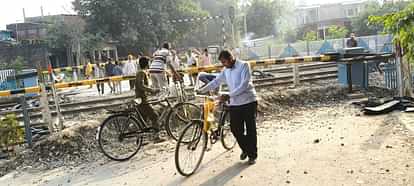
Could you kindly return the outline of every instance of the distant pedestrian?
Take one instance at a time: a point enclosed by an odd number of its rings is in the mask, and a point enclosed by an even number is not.
[[[201,62],[200,56],[201,58],[201,53],[196,49],[192,49],[191,52],[190,56],[192,63],[191,67],[197,68],[196,67],[200,66],[200,60]],[[193,72],[190,76],[192,84],[192,86],[194,81],[194,85],[195,85],[198,74],[196,71],[194,74]]]
[[[177,51],[173,50],[171,50],[172,56],[172,60],[171,64],[174,68],[176,70],[180,70],[181,67],[180,66],[181,62],[177,53]]]
[[[118,62],[120,61],[116,61],[115,64],[114,68],[113,69],[113,75],[116,76],[123,76],[123,71],[120,63]],[[113,81],[114,91],[114,93],[120,93],[118,94],[122,93],[122,90],[121,81]]]
[[[109,58],[105,68],[106,72],[106,76],[109,77],[114,76],[113,73],[115,65],[111,58]],[[114,83],[110,80],[109,79],[108,86],[110,87],[111,93],[114,93],[115,91],[113,84]]]
[[[202,55],[200,55],[200,62],[199,66],[203,67],[212,65],[211,61],[211,57],[208,52],[208,50],[206,47],[203,51]]]
[[[85,67],[85,79],[89,80],[92,79],[93,75],[93,66],[89,60]],[[93,87],[92,83],[89,88],[92,88]]]
[[[94,73],[95,79],[98,79],[104,78],[105,76],[105,66],[103,64],[99,64],[99,63],[94,66]],[[100,95],[104,95],[104,83],[100,82],[99,82],[99,79],[98,81],[96,85],[97,85],[98,94]]]
[[[355,37],[355,33],[353,31],[350,35],[350,39],[347,40],[346,44],[347,48],[357,47],[358,45],[357,41]]]
[[[131,55],[128,56],[128,61],[124,64],[123,71],[123,75],[128,76],[135,76],[137,71],[137,67],[136,62],[133,56]],[[129,82],[130,90],[133,90],[135,87],[135,79],[130,79]]]

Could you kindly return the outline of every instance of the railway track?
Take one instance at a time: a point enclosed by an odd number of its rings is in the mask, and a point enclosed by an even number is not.
[[[61,104],[61,112],[64,116],[68,116],[80,113],[85,112],[95,111],[107,108],[119,106],[126,103],[129,99],[133,99],[134,95],[130,94],[128,95],[124,95],[97,99],[78,102]],[[335,63],[320,63],[316,64],[299,65],[299,76],[301,82],[306,82],[330,79],[334,79],[337,78],[337,69]],[[264,72],[272,73],[274,77],[255,79],[253,81],[255,87],[260,88],[272,86],[292,84],[293,80],[292,68],[289,66],[278,68],[274,68],[260,69]],[[40,121],[42,114],[40,111],[40,108],[29,108],[30,118],[32,122],[31,126],[38,126],[45,124]],[[22,109],[19,109],[11,111],[4,111],[0,112],[0,115],[15,113],[20,121],[23,121]],[[52,111],[52,116],[56,116],[57,112]],[[193,89],[190,87],[185,90],[190,91]],[[54,106],[50,106],[51,110],[55,110]]]

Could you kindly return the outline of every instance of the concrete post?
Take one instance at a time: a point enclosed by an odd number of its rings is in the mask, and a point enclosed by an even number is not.
[[[98,50],[98,60],[100,64],[102,61],[102,55],[101,50]]]
[[[293,82],[295,87],[299,85],[300,81],[299,69],[298,64],[294,64],[292,65],[293,75]]]
[[[95,54],[96,56],[95,50],[92,50],[92,54],[91,52],[92,58],[92,62],[95,63],[96,62],[96,58]]]
[[[115,55],[115,60],[118,61],[119,60],[118,55],[117,47],[116,46],[114,51]]]
[[[52,116],[49,108],[47,92],[44,84],[42,83],[38,86],[40,86],[40,91],[41,89],[40,96],[40,103],[42,114],[42,116],[43,122],[47,124],[48,128],[51,133],[54,132],[54,127],[52,121]]]
[[[30,118],[28,110],[28,106],[26,102],[25,95],[21,96],[21,104],[23,111],[24,121],[25,133],[25,137],[30,148],[32,147],[32,133],[30,125]]]

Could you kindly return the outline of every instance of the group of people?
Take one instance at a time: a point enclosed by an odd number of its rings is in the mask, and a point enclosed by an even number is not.
[[[206,82],[206,85],[195,91],[203,93],[217,89],[221,83],[226,83],[229,88],[229,94],[220,96],[220,101],[228,101],[230,117],[231,130],[237,141],[242,151],[240,158],[242,160],[248,159],[248,164],[254,164],[258,156],[257,149],[256,115],[257,105],[256,92],[252,83],[251,74],[251,70],[249,64],[234,57],[229,50],[220,51],[219,58],[225,69]],[[159,130],[159,125],[157,122],[157,116],[151,106],[147,102],[147,95],[153,93],[159,92],[161,87],[166,84],[166,71],[167,67],[171,69],[173,79],[181,78],[172,64],[174,59],[171,54],[169,44],[165,43],[161,49],[154,53],[154,58],[149,66],[149,59],[145,57],[139,59],[139,64],[140,68],[136,76],[135,83],[135,88],[136,98],[140,98],[143,103],[140,107],[140,111],[152,121],[153,127]],[[148,87],[148,78],[146,72],[147,68],[152,82],[152,87]],[[157,141],[164,141],[155,133],[155,137]],[[196,53],[195,50],[190,51]],[[209,57],[208,54],[204,57]]]
[[[89,61],[85,67],[85,78],[88,79],[96,79],[113,76],[121,76],[130,74],[130,71],[131,67],[127,64],[129,63],[123,64],[122,64],[118,61],[114,61],[110,58],[108,58],[108,60],[106,64],[95,64],[95,65],[90,62]],[[110,93],[120,93],[122,92],[122,88],[121,83],[120,81],[110,81],[109,80],[108,85],[110,89]],[[97,83],[97,86],[98,94],[103,95],[105,92],[104,84],[103,82],[101,83]],[[136,71],[135,69],[134,76]],[[89,87],[92,88],[92,85]]]
[[[229,95],[221,95],[220,100],[227,101],[229,106],[231,130],[237,141],[242,151],[240,158],[242,160],[248,159],[248,164],[254,164],[257,158],[256,112],[257,108],[256,92],[252,83],[250,65],[245,62],[235,58],[231,52],[227,50],[222,50],[219,55],[219,59],[225,69],[214,75],[204,73],[203,80],[206,84],[196,92],[201,93],[217,89],[221,83],[226,83],[229,89]],[[176,81],[181,81],[183,76],[176,71],[182,67],[182,65],[176,52],[172,50],[169,43],[164,43],[161,48],[154,53],[152,59],[144,56],[138,59],[138,64],[134,62],[133,56],[129,56],[128,61],[122,66],[118,63],[110,60],[106,66],[99,65],[94,68],[88,65],[86,71],[90,76],[93,71],[96,78],[118,75],[135,75],[135,79],[129,81],[131,89],[135,89],[135,97],[142,100],[139,108],[142,114],[150,120],[154,129],[159,132],[160,125],[158,121],[157,115],[154,110],[148,102],[148,95],[159,92],[163,88],[168,86],[168,77],[172,78]],[[208,66],[212,64],[211,58],[206,49],[200,52],[196,49],[192,49],[186,53],[187,62],[187,66],[193,67],[198,66]],[[156,132],[154,135],[154,141],[165,141]],[[112,83],[111,92],[116,92],[117,83]],[[103,84],[98,85],[98,91],[103,91]],[[194,79],[196,76],[189,76],[192,84]]]

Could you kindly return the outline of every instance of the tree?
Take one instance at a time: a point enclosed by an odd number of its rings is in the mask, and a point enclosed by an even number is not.
[[[317,33],[314,31],[310,31],[304,34],[306,35],[303,37],[303,40],[308,41],[316,41],[317,39]]]
[[[0,69],[11,69],[15,70],[16,73],[21,72],[26,66],[24,60],[25,59],[21,56],[17,56],[16,58],[8,63],[4,62],[0,62]]]
[[[161,42],[168,41],[173,42],[179,39],[192,30],[196,25],[192,23],[173,24],[168,22],[168,20],[196,17],[206,14],[191,0],[143,0],[139,1],[135,0],[77,0],[74,2],[75,10],[87,20],[87,28],[88,32],[95,34],[100,32],[104,33],[104,37],[119,41],[122,47],[143,50],[148,50],[152,47],[158,47]]]
[[[297,33],[295,29],[288,29],[288,31],[287,29],[283,35],[284,41],[284,42],[291,43],[292,43],[298,40],[297,37]]]
[[[58,21],[54,24],[50,24],[48,28],[48,34],[46,39],[48,44],[49,48],[55,51],[61,51],[66,53],[69,66],[76,65],[80,65],[80,61],[81,57],[80,54],[77,54],[77,64],[73,64],[72,59],[72,54],[77,52],[78,47],[82,46],[80,43],[84,36],[84,31],[85,24],[83,20],[80,19],[72,22],[68,22]],[[81,53],[82,53],[82,49],[79,49]]]
[[[247,24],[248,32],[253,32],[255,37],[262,37],[270,35],[274,33],[274,26],[276,22],[276,20],[279,15],[278,9],[280,5],[280,4],[276,3],[279,1],[263,0],[256,0],[252,1],[250,6],[247,11]]]
[[[330,26],[327,31],[328,31],[327,35],[327,39],[334,39],[347,37],[345,36],[347,35],[349,31],[344,27],[337,26],[333,25],[334,26]]]
[[[211,20],[197,22],[197,28],[193,29],[190,33],[185,35],[179,42],[181,46],[193,46],[204,47],[210,45],[220,45],[223,41],[223,36],[222,27],[223,29],[222,19],[217,19]],[[226,31],[225,33],[226,39],[226,44],[229,45],[233,38],[231,30],[232,29],[229,18],[228,13],[231,6],[235,7],[236,11],[234,12],[239,12],[237,5],[237,0],[223,0],[219,1],[215,0],[196,0],[202,10],[206,13],[205,15],[213,16],[217,16],[219,15],[224,16],[225,23],[224,27]],[[237,34],[236,35],[235,40],[237,40]]]
[[[414,58],[414,3],[410,3],[407,7],[400,11],[394,13],[390,13],[382,16],[369,16],[369,24],[379,25],[383,26],[385,32],[392,33],[394,37],[394,41],[396,45],[396,49],[397,57],[402,56],[402,78],[403,85],[402,86],[403,89],[400,96],[412,96],[412,83],[410,66],[409,62],[413,62]]]
[[[394,3],[387,3],[382,6],[380,5],[378,1],[370,0],[372,1],[368,1],[366,7],[362,13],[357,17],[352,19],[351,23],[352,29],[352,31],[356,33],[359,36],[374,35],[379,33],[377,32],[380,32],[384,29],[382,25],[377,25],[369,24],[368,20],[369,16],[379,16],[387,14],[404,8],[410,2],[402,1],[398,1]]]

